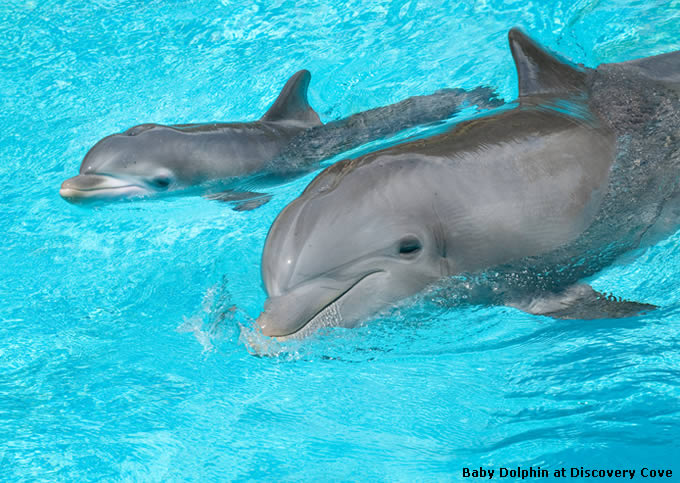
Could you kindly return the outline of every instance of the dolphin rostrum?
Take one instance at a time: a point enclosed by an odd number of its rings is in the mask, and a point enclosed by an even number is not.
[[[489,88],[478,88],[468,92],[461,89],[450,89],[439,91],[429,96],[418,96],[399,103],[353,115],[348,118],[323,124],[306,99],[311,74],[303,69],[290,78],[274,103],[261,119],[253,122],[169,125],[144,124],[133,127],[122,133],[108,136],[99,141],[86,155],[80,167],[80,174],[63,182],[60,193],[66,200],[75,203],[133,198],[197,187],[210,198],[238,202],[238,209],[254,208],[267,201],[268,196],[244,188],[237,182],[256,175],[261,185],[288,179],[316,169],[319,162],[347,150],[421,124],[447,119],[465,104],[491,108],[501,102]]]
[[[518,74],[519,100],[512,106],[459,123],[430,136],[338,162],[322,171],[277,217],[268,234],[262,257],[262,275],[268,298],[257,322],[265,336],[302,337],[323,326],[354,326],[372,315],[431,286],[469,302],[509,305],[531,313],[563,318],[592,318],[629,316],[655,307],[601,294],[582,282],[627,252],[671,234],[680,224],[680,131],[680,51],[618,64],[604,64],[594,69],[570,64],[555,57],[517,29],[509,31],[509,41]]]

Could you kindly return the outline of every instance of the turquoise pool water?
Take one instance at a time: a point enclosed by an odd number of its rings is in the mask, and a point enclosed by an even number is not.
[[[427,299],[357,330],[335,330],[324,337],[284,346],[276,357],[255,357],[239,338],[239,325],[260,312],[265,296],[259,276],[260,256],[267,229],[281,208],[304,189],[313,174],[275,189],[274,201],[253,212],[239,214],[216,202],[192,198],[123,203],[89,210],[71,206],[57,196],[60,181],[75,174],[87,149],[103,136],[145,121],[168,123],[256,119],[266,110],[288,75],[303,67],[313,72],[309,99],[325,121],[445,87],[495,86],[506,100],[516,96],[516,84],[505,32],[516,24],[555,50],[589,66],[680,49],[680,3],[676,1],[488,1],[466,2],[384,0],[336,2],[244,1],[146,2],[103,0],[93,2],[16,0],[0,2],[0,231],[0,478],[10,480],[54,479],[199,480],[229,479],[459,481],[464,468],[536,468],[637,469],[648,467],[670,469],[680,478],[680,233],[593,278],[594,287],[662,307],[643,317],[608,321],[557,321],[503,308],[473,307],[458,309]]]

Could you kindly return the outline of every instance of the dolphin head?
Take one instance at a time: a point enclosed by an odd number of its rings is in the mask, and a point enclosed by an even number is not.
[[[122,133],[105,137],[92,147],[83,160],[78,175],[63,182],[59,194],[69,202],[80,203],[146,196],[159,193],[186,186],[191,182],[191,174],[187,169],[188,165],[181,138],[184,134],[180,130],[170,127],[148,124],[133,127]]]
[[[407,176],[400,176],[397,172],[410,169],[408,160],[391,162],[390,179],[376,179],[381,171],[379,163],[368,163],[358,169],[344,169],[343,163],[330,166],[310,184],[303,194],[281,212],[270,229],[263,252],[262,273],[264,284],[269,297],[265,304],[265,309],[257,321],[264,335],[282,338],[303,337],[323,326],[352,327],[381,309],[405,297],[415,294],[449,270],[440,224],[427,200],[426,187],[411,179],[412,186],[407,186]],[[339,182],[350,177],[350,182]]]

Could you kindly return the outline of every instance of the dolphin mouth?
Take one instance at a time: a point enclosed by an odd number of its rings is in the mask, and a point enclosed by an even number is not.
[[[100,200],[106,200],[128,198],[136,196],[140,196],[150,193],[147,189],[129,181],[106,175],[92,174],[81,174],[68,179],[62,183],[59,193],[61,197],[67,201],[75,204]]]
[[[362,282],[372,275],[383,272],[383,270],[374,270],[363,275],[349,284],[344,284],[333,287],[339,283],[318,283],[319,289],[308,289],[308,283],[285,295],[268,299],[265,309],[256,321],[264,336],[273,337],[279,340],[298,339],[304,338],[321,328],[343,325],[343,319],[339,304],[341,300]],[[301,297],[317,299],[322,302],[309,308],[298,302]]]

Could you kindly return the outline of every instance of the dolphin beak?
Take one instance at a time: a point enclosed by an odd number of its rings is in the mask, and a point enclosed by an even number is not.
[[[81,203],[100,200],[111,200],[115,199],[126,198],[148,194],[148,190],[129,181],[116,178],[111,176],[91,174],[81,174],[63,181],[60,190],[60,196],[70,203]]]
[[[322,278],[300,285],[284,295],[271,297],[265,302],[265,309],[256,321],[260,328],[263,335],[281,340],[292,338],[302,338],[323,327],[340,326],[344,325],[341,309],[343,297],[365,279],[374,274],[382,272],[382,270],[374,270],[351,280],[338,280],[330,278]]]
[[[320,312],[327,306],[331,304],[346,291],[333,282],[327,283],[301,286],[282,296],[270,297],[265,303],[265,310],[257,319],[257,323],[260,327],[263,335],[270,337],[285,338],[293,335],[302,329]]]

